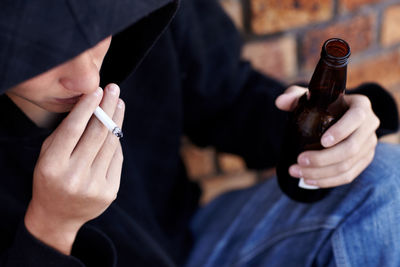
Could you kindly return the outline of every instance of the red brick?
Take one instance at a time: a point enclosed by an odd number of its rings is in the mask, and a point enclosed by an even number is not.
[[[282,31],[288,29],[302,26],[317,22],[320,22],[328,20],[333,16],[333,1],[329,0],[250,0],[251,16],[251,27],[253,32],[257,34],[264,34]]]
[[[181,154],[187,169],[189,177],[194,180],[198,179],[205,176],[213,175],[216,173],[215,154],[215,150],[212,148],[199,148],[191,144],[187,143],[182,146],[181,150]]]
[[[230,17],[238,29],[243,29],[243,11],[241,2],[238,0],[221,0],[220,2],[223,8]]]
[[[202,179],[200,182],[203,192],[201,202],[203,205],[209,202],[213,199],[221,194],[232,190],[245,188],[254,185],[257,181],[256,177],[256,173],[252,172],[246,172],[242,173],[233,175],[223,175],[212,177],[206,179]]]
[[[324,28],[315,29],[310,31],[304,36],[302,44],[302,56],[304,59],[303,65],[305,70],[313,70],[319,58],[320,54],[321,48],[325,40],[334,37],[338,37],[347,41],[351,47],[351,51],[353,56],[360,52],[369,48],[374,41],[374,30],[376,22],[376,14],[369,14],[367,15],[361,15],[346,21],[342,21]]]
[[[386,9],[383,16],[382,31],[382,35],[381,41],[383,45],[387,46],[392,45],[398,43],[400,43],[400,33],[399,29],[400,21],[400,5],[393,5]]]
[[[284,79],[296,75],[297,55],[296,40],[291,36],[280,37],[282,38],[247,43],[243,50],[243,58],[244,58],[252,62],[253,67],[263,73],[279,79]]]
[[[385,2],[381,0],[340,0],[340,4],[339,4],[341,12],[342,11],[352,11],[354,10],[370,4],[376,4],[374,3]]]
[[[236,155],[223,153],[220,153],[217,158],[218,158],[218,163],[220,168],[222,172],[226,173],[230,173],[243,171],[246,169],[246,165],[244,160],[240,157]]]
[[[376,82],[381,84],[387,88],[391,88],[400,83],[400,50],[398,49],[391,52],[388,52],[370,57],[366,58],[363,60],[354,64],[350,64],[348,70],[348,87],[354,87],[364,82]]]

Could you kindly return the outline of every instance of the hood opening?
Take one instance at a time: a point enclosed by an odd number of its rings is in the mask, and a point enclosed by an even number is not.
[[[113,1],[105,0],[68,0],[64,1],[41,0],[37,1],[7,1],[0,7],[0,14],[3,18],[0,22],[0,95],[8,89],[22,82],[40,74],[74,57],[95,45],[106,37],[111,35],[115,36],[110,49],[110,56],[106,57],[101,73],[101,85],[111,82],[120,83],[139,64],[141,60],[166,27],[176,11],[178,0],[117,0]],[[111,56],[116,58],[111,60]]]
[[[100,73],[100,86],[104,88],[108,83],[114,83],[121,84],[128,76],[132,74],[149,51],[162,33],[167,27],[177,9],[177,2],[173,2],[157,10],[121,32],[113,36],[110,47],[104,59]]]

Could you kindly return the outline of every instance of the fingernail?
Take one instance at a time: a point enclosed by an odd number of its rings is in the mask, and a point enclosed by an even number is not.
[[[334,141],[334,137],[332,135],[328,134],[329,135],[324,136],[321,141],[322,145],[326,147],[329,146],[333,145]]]
[[[312,185],[317,185],[317,181],[316,180],[306,179],[303,181],[307,184]]]
[[[304,156],[300,156],[298,160],[299,164],[305,166],[306,166],[310,165],[310,161],[308,157]]]
[[[300,178],[301,176],[302,178],[302,173],[301,169],[297,166],[291,166],[289,169],[289,174],[290,172],[291,176]]]
[[[117,95],[119,88],[116,84],[111,84],[107,87],[109,92],[113,95]]]

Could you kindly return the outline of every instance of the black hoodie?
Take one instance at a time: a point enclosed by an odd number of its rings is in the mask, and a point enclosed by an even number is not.
[[[182,2],[178,11],[171,23],[177,8],[177,1],[169,0],[67,0],[63,1],[45,0],[30,1],[7,0],[0,4],[0,92],[72,58],[112,34],[113,40],[101,70],[101,85],[116,81],[121,86],[121,97],[126,103],[124,126],[125,137],[121,140],[124,153],[124,162],[118,198],[102,215],[84,225],[78,234],[71,256],[63,255],[34,238],[24,227],[23,218],[31,196],[33,170],[43,141],[51,131],[36,127],[5,95],[0,96],[0,224],[0,266],[168,266],[181,265],[187,256],[192,244],[189,228],[190,219],[197,208],[200,189],[188,180],[179,152],[182,135],[187,136],[198,145],[213,145],[219,150],[238,154],[244,157],[249,167],[261,168],[274,166],[279,150],[285,115],[274,107],[274,99],[284,90],[285,86],[252,70],[248,64],[240,61],[240,39],[234,27],[214,0],[190,0]],[[374,106],[382,122],[380,131],[389,132],[397,129],[397,116],[393,100],[375,84],[363,88],[377,99]]]

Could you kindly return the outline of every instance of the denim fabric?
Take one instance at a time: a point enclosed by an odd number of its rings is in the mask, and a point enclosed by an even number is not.
[[[248,189],[231,192],[223,195],[199,211],[193,221],[192,228],[195,238],[195,246],[186,266],[365,266],[400,266],[400,146],[380,143],[378,146],[374,160],[370,166],[351,184],[335,188],[328,197],[319,202],[312,204],[297,203],[282,194],[274,178]]]

